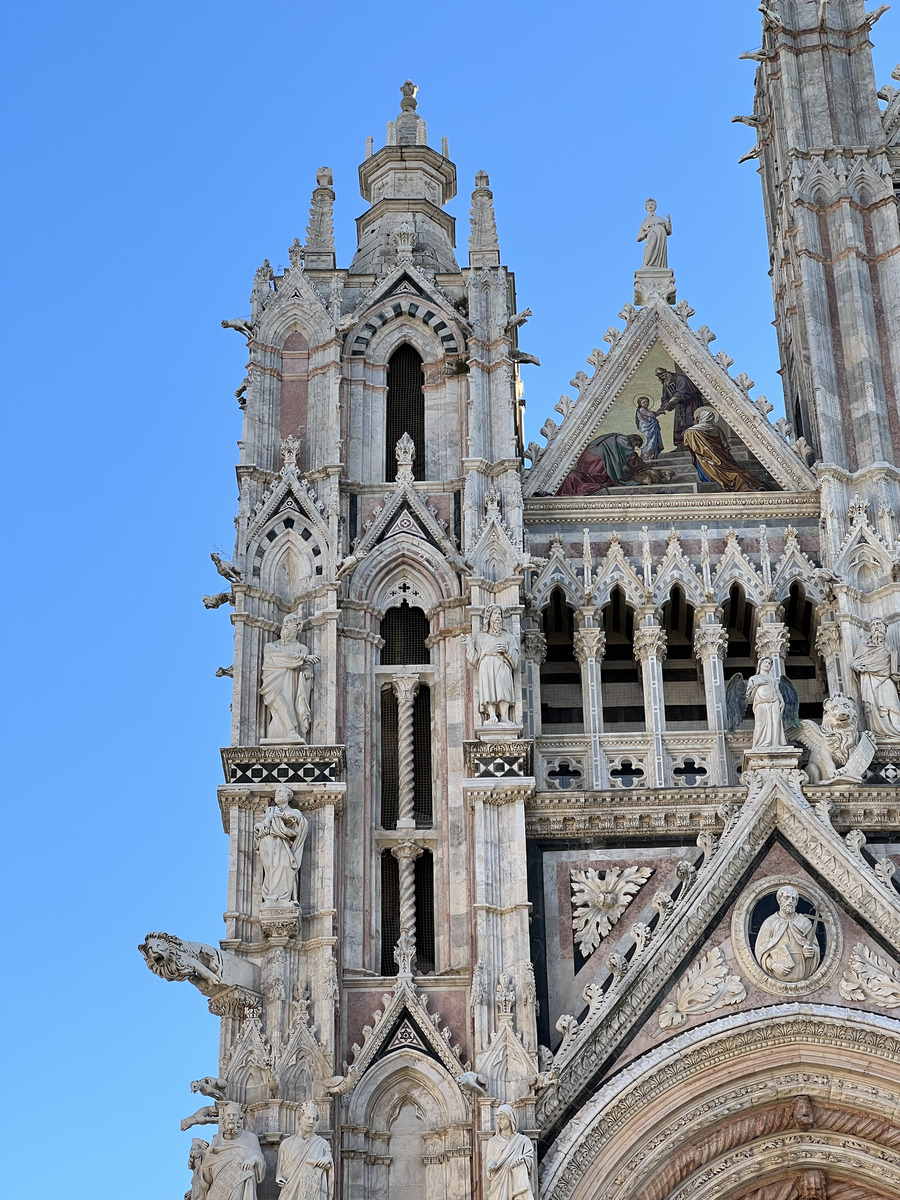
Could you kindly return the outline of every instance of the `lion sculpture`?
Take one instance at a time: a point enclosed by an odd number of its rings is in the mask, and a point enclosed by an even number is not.
[[[805,768],[811,784],[828,783],[838,779],[844,782],[860,782],[874,755],[875,746],[870,734],[866,731],[858,737],[858,717],[856,705],[845,695],[839,693],[824,702],[822,726],[808,719],[803,720],[790,734],[809,749],[809,760]]]

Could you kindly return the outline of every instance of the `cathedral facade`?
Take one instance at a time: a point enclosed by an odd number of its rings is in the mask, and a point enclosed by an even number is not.
[[[221,1022],[220,1060],[190,1086],[204,1102],[184,1123],[192,1200],[880,1200],[900,1196],[900,789],[900,91],[876,84],[864,0],[770,0],[763,12],[752,125],[765,207],[786,413],[781,419],[678,291],[666,248],[672,220],[648,199],[624,306],[576,372],[537,443],[523,444],[521,367],[531,362],[512,274],[502,263],[488,174],[475,176],[465,266],[455,251],[456,166],[430,142],[409,81],[381,149],[370,144],[358,174],[364,203],[353,262],[335,264],[332,173],[318,170],[306,238],[291,245],[289,270],[256,270],[249,317],[222,322],[247,341],[235,551],[206,607],[230,612],[235,638],[231,735],[217,797],[229,846],[225,935],[216,946],[151,932],[140,950],[158,977],[193,984]]]

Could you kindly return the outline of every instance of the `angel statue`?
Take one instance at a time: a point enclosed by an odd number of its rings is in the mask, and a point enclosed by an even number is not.
[[[782,713],[777,725],[780,730],[793,729],[799,724],[799,698],[793,682],[783,674],[778,678],[776,691],[771,673],[771,659],[761,659],[758,670],[766,680],[772,680],[772,687],[763,683],[759,673],[746,682],[740,672],[732,676],[726,687],[726,731],[732,733],[738,729],[745,717],[748,701],[757,696],[754,706],[754,717],[759,718],[758,705],[765,701],[781,707]],[[757,741],[757,730],[755,726],[752,748],[761,748],[763,743]],[[785,740],[783,735],[780,742],[770,743],[774,745],[783,745]],[[758,686],[762,691],[754,688],[754,681],[759,681]],[[774,716],[774,709],[766,715]],[[768,672],[764,664],[769,664]]]
[[[821,726],[810,720],[802,720],[797,729],[789,729],[788,734],[809,749],[809,760],[804,768],[811,784],[829,783],[834,781],[860,783],[872,760],[876,747],[872,734],[867,730],[858,736],[858,715],[855,703],[844,695],[839,693],[825,701]]]

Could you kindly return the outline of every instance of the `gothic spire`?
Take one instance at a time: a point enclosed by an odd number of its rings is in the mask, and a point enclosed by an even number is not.
[[[307,238],[305,250],[305,262],[307,270],[333,270],[335,266],[335,250],[333,220],[333,203],[335,198],[331,168],[321,166],[316,173],[317,185],[312,194],[309,223],[307,227]]]
[[[472,204],[470,213],[469,262],[472,267],[498,266],[500,261],[498,237],[493,202],[493,195],[489,187],[489,177],[487,172],[480,170],[475,175],[475,189],[472,194]]]

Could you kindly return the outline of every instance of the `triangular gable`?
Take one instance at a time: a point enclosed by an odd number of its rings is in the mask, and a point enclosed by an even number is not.
[[[412,264],[400,264],[366,296],[351,316],[343,320],[340,327],[348,330],[347,343],[352,357],[364,356],[373,335],[389,321],[405,314],[430,326],[442,343],[445,353],[458,353],[466,348],[465,335],[471,331],[469,324],[444,296]],[[457,329],[462,333],[462,345],[456,333]]]
[[[625,331],[608,330],[611,351],[602,358],[595,354],[595,374],[581,390],[577,401],[556,406],[567,413],[562,426],[546,426],[553,438],[527,476],[525,495],[556,495],[588,445],[602,434],[637,435],[636,404],[640,395],[649,396],[651,416],[662,408],[662,384],[654,372],[661,369],[685,376],[697,390],[692,406],[700,407],[697,396],[716,414],[716,425],[726,434],[729,452],[738,474],[726,464],[705,465],[711,476],[702,481],[687,448],[678,444],[674,409],[658,417],[662,447],[656,459],[647,458],[644,476],[628,477],[625,485],[659,492],[756,490],[749,480],[759,479],[763,489],[812,490],[816,487],[814,476],[747,395],[751,381],[741,376],[734,380],[726,371],[730,361],[726,355],[712,356],[705,338],[689,328],[685,316],[656,300],[629,318]],[[650,450],[653,442],[652,421],[645,421],[640,453]],[[681,424],[693,423],[693,414],[684,409]],[[610,495],[623,485],[621,480],[609,488]],[[568,494],[598,494],[587,490]],[[568,487],[590,486],[572,482]]]
[[[393,491],[389,493],[368,528],[364,530],[353,545],[354,556],[358,558],[368,553],[388,537],[404,534],[423,538],[431,543],[457,567],[466,566],[456,546],[436,517],[429,510],[424,497],[410,484],[399,480]]]
[[[739,893],[745,879],[773,835],[778,831],[796,856],[838,897],[851,916],[900,957],[900,896],[889,880],[883,881],[855,848],[842,839],[825,818],[823,805],[814,810],[798,788],[797,772],[747,771],[748,797],[742,808],[729,816],[719,845],[711,834],[701,835],[705,858],[695,879],[688,881],[648,941],[636,952],[627,970],[603,992],[598,987],[587,997],[588,1013],[579,1025],[574,1017],[562,1018],[558,1026],[566,1034],[552,1064],[558,1075],[556,1086],[541,1097],[537,1116],[544,1131],[554,1129],[585,1100],[600,1075],[676,978],[680,978],[702,946],[710,928]]]

